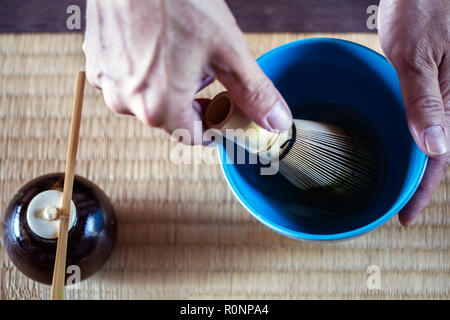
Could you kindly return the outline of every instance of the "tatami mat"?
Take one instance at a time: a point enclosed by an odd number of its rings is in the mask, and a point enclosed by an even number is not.
[[[339,243],[305,243],[285,238],[263,226],[251,217],[232,196],[217,164],[176,165],[169,159],[175,144],[164,132],[146,127],[131,117],[115,115],[106,108],[99,92],[88,86],[86,92],[76,173],[97,183],[110,197],[117,211],[119,222],[119,239],[111,258],[101,271],[75,288],[68,288],[66,298],[154,299],[217,298],[231,299],[252,298],[356,298],[450,298],[449,206],[450,172],[434,195],[431,204],[413,226],[403,229],[395,218],[382,227],[360,238]],[[82,34],[33,34],[11,35],[5,34],[0,36],[0,202],[2,218],[7,204],[16,190],[27,181],[42,174],[64,170],[75,72],[85,64],[81,50]],[[51,288],[31,281],[15,269],[0,243],[0,299],[47,299]],[[300,38],[325,35],[309,34],[248,34],[248,43],[255,57],[278,45]],[[335,34],[331,36],[355,41],[380,51],[376,34]],[[369,290],[366,285],[367,267],[376,264],[381,270],[381,290]],[[202,96],[212,96],[221,89],[215,84],[202,92]],[[215,150],[198,147],[195,152],[211,153]]]

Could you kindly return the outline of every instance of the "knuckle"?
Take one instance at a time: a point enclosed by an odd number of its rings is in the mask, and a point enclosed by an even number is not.
[[[90,68],[86,68],[86,78],[89,84],[94,87],[98,89],[102,89],[101,85],[100,84],[101,72],[99,71],[95,71]]]
[[[123,103],[122,95],[121,94],[120,89],[116,84],[111,81],[107,79],[103,79],[102,84],[102,91],[105,103],[110,110],[115,113],[120,114],[131,114]]]
[[[117,100],[116,95],[113,91],[113,89],[109,87],[107,87],[102,89],[104,100],[108,108],[112,111],[116,113],[120,113],[121,108]]]
[[[83,49],[85,52],[85,58],[86,62],[85,64],[86,74],[86,78],[89,83],[90,84],[94,87],[98,89],[101,89],[100,83],[100,79],[102,74],[101,70],[98,66],[98,63],[96,63],[96,59],[91,55],[86,52],[86,50],[83,44]]]
[[[421,114],[425,113],[428,115],[438,115],[442,113],[443,111],[443,105],[442,101],[440,97],[426,96],[421,96],[413,100],[409,106],[410,111]]]
[[[157,127],[161,127],[161,116],[158,111],[160,104],[155,91],[147,87],[142,87],[137,90],[133,87],[127,86],[126,80],[121,82],[122,101],[126,102],[126,104],[133,115],[140,121],[148,126]]]
[[[162,111],[160,106],[148,106],[144,108],[143,117],[143,122],[148,125],[154,127],[163,127],[163,126],[165,122],[165,117]]]
[[[147,125],[153,127],[159,127],[157,128],[163,127],[164,123],[164,117],[161,116],[159,112],[149,111],[148,110],[144,113],[143,122]]]
[[[418,74],[423,74],[425,71],[436,67],[435,58],[430,47],[419,43],[413,45],[400,42],[391,47],[386,53],[398,71],[412,71]]]
[[[125,108],[119,102],[115,100],[107,99],[104,95],[106,106],[107,104],[108,109],[117,114],[129,114]]]
[[[140,87],[137,91],[131,90],[126,90],[125,101],[129,101],[130,108],[139,120],[145,124],[152,127],[163,128],[165,127],[168,116],[168,112],[170,111],[169,104],[166,98],[165,91],[160,89],[146,85]]]
[[[106,105],[108,106],[108,108],[113,112],[119,114],[125,114],[127,113],[119,104],[115,103],[110,103]]]
[[[142,121],[147,125],[160,128],[164,126],[166,118],[166,114],[164,110],[164,106],[163,101],[159,100],[152,103],[145,103],[145,102],[141,105],[142,111]]]
[[[100,69],[94,66],[96,65],[92,60],[91,58],[87,58],[86,61],[86,78],[89,83],[90,84],[94,87],[98,89],[101,89],[100,80],[102,73]]]
[[[194,114],[192,108],[187,107],[185,108],[177,109],[175,113],[170,114],[170,119],[171,121],[165,127],[166,130],[170,133],[177,130],[181,129],[181,130],[192,127],[195,123],[195,119]]]

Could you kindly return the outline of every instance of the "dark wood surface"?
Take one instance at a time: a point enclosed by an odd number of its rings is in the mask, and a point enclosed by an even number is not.
[[[368,6],[378,4],[380,0],[226,0],[242,29],[247,32],[371,32],[366,26],[366,21],[369,16],[366,12]],[[0,0],[0,32],[79,32],[83,30],[85,25],[84,11],[85,7],[85,0]],[[66,26],[66,20],[69,16],[66,12],[68,6],[73,4],[79,5],[82,12],[81,30],[69,30]]]

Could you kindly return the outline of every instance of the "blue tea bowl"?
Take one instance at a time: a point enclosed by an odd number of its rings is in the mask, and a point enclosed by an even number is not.
[[[381,226],[399,212],[414,194],[421,180],[427,164],[427,156],[416,146],[409,132],[399,82],[395,69],[383,56],[364,46],[348,41],[326,38],[313,38],[287,43],[268,52],[256,61],[279,90],[290,107],[294,118],[302,118],[302,106],[317,102],[328,102],[364,120],[365,126],[377,139],[383,154],[383,178],[380,182],[375,197],[357,212],[344,218],[342,214],[328,213],[279,174],[271,175],[261,175],[260,164],[237,164],[231,158],[235,152],[231,152],[225,143],[218,146],[221,165],[226,180],[235,196],[246,210],[267,227],[285,236],[296,239],[312,241],[341,240],[357,237]]]

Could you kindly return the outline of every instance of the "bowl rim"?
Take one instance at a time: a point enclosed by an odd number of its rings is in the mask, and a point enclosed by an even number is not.
[[[234,164],[227,164],[223,162],[223,153],[227,151],[219,144],[217,147],[220,162],[220,166],[225,179],[234,196],[249,213],[260,222],[267,227],[287,237],[298,240],[317,241],[326,241],[341,240],[353,238],[360,236],[379,227],[389,220],[403,208],[415,193],[422,179],[426,169],[428,160],[428,156],[424,152],[418,160],[422,162],[417,165],[422,167],[421,172],[415,175],[405,191],[395,202],[390,209],[375,220],[361,227],[351,230],[343,232],[330,234],[320,234],[301,232],[280,225],[272,221],[262,214],[258,214],[255,210],[252,209],[250,204],[243,200],[242,193],[236,186],[226,166]],[[377,56],[385,64],[392,68],[394,68],[383,55],[363,45],[351,41],[334,38],[319,37],[296,40],[274,48],[260,56],[256,61],[259,63],[282,50],[292,47],[314,43],[329,43],[342,45],[356,48],[367,52],[368,54]]]

